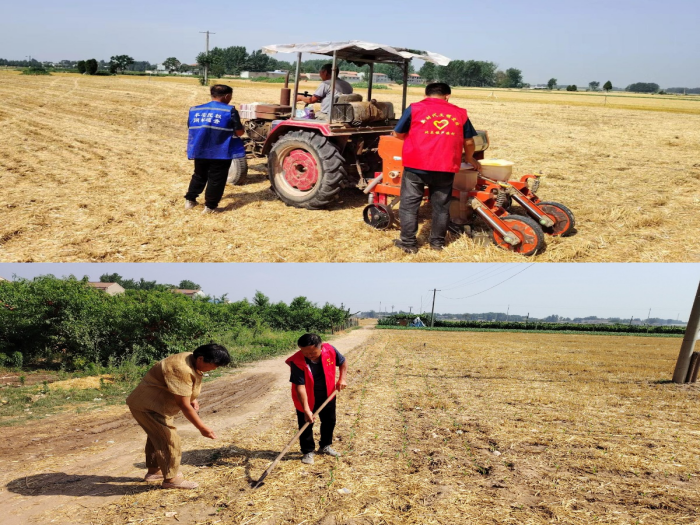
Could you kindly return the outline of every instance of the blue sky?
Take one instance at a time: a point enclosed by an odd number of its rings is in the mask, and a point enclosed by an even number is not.
[[[502,68],[517,67],[523,71],[525,82],[542,83],[555,76],[560,83],[586,85],[590,81],[610,81],[621,88],[633,82],[656,82],[665,87],[700,87],[700,1],[678,0],[668,5],[652,0],[588,0],[584,2],[545,0],[445,1],[433,2],[406,0],[399,2],[361,0],[307,4],[275,0],[263,2],[206,2],[199,0],[170,0],[91,2],[84,0],[36,0],[30,3],[0,0],[0,58],[20,59],[28,55],[44,60],[91,58],[106,59],[115,54],[128,54],[139,60],[159,62],[172,55],[191,63],[204,46],[204,37],[199,31],[212,30],[212,46],[245,45],[249,51],[267,44],[332,40],[366,40],[435,51],[454,59],[491,60]]]
[[[378,264],[297,264],[291,263],[279,264],[117,263],[2,263],[0,267],[0,276],[10,279],[13,274],[27,278],[50,273],[60,277],[72,274],[81,277],[86,274],[95,281],[104,273],[118,273],[127,278],[143,278],[177,285],[181,279],[189,279],[201,285],[206,293],[219,296],[227,293],[230,300],[251,298],[258,289],[275,301],[288,301],[301,294],[318,303],[344,304],[354,312],[381,308],[418,311],[421,305],[429,311],[433,288],[440,288],[436,301],[436,312],[473,313],[510,310],[511,314],[539,317],[556,314],[568,317],[631,317],[646,319],[650,307],[652,317],[687,320],[700,279],[700,264],[590,264],[582,263],[560,264],[429,264],[382,263]]]

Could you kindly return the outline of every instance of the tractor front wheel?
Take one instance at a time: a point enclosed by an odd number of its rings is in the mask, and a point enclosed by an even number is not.
[[[282,201],[291,206],[310,209],[320,209],[329,205],[340,190],[346,175],[344,160],[337,147],[324,136],[318,133],[303,131],[294,131],[281,136],[270,151],[268,163],[268,173],[272,188]]]
[[[573,232],[575,225],[575,219],[573,214],[565,205],[555,202],[547,201],[543,201],[536,204],[538,207],[547,214],[555,218],[555,224],[551,227],[547,228],[543,228],[544,232],[553,236],[560,236],[564,237],[571,234]]]
[[[492,232],[494,243],[501,248],[526,256],[530,256],[535,254],[543,248],[544,244],[544,234],[540,225],[529,217],[523,216],[514,216],[512,215],[500,218],[516,235],[520,241],[519,245],[514,246],[506,242],[501,234],[495,230]]]
[[[248,171],[248,166],[246,157],[241,158],[233,159],[228,175],[227,180],[227,184],[234,185],[241,185],[245,183],[247,177]]]

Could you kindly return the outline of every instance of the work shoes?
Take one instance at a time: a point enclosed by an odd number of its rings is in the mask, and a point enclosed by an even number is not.
[[[401,240],[396,238],[393,242],[394,245],[408,254],[415,254],[419,251],[417,246],[411,246],[403,244]]]
[[[301,462],[305,464],[312,465],[314,464],[314,452],[311,452],[304,454],[302,459]]]
[[[213,209],[206,206],[202,212],[203,215],[209,214],[220,213],[221,210],[219,208],[215,208]]]
[[[319,453],[329,455],[335,457],[340,457],[341,455],[340,453],[336,451],[329,445],[326,446],[319,450]]]
[[[193,208],[197,205],[197,202],[193,200],[186,199],[185,206],[185,210],[189,210]]]

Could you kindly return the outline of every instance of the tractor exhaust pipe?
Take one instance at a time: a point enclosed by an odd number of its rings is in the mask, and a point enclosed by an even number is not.
[[[289,82],[289,78],[290,72],[288,71],[286,72],[284,88],[281,89],[280,100],[280,106],[289,106],[291,103],[291,90],[288,86]]]

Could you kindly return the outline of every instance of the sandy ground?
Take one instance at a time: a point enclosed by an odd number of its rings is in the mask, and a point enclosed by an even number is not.
[[[149,490],[148,485],[139,482],[144,473],[143,452],[145,436],[124,405],[82,415],[58,416],[22,426],[0,429],[0,507],[4,510],[0,522],[4,525],[20,525],[35,521],[43,523],[91,523],[76,519],[75,512],[105,505],[123,496]],[[200,400],[202,417],[218,434],[220,440],[226,440],[232,429],[264,428],[271,415],[283,411],[290,412],[288,367],[283,362],[285,358],[276,358],[252,364],[205,385]],[[205,440],[183,417],[175,419],[183,442],[183,472],[187,475],[206,462],[196,450],[201,447],[216,447],[217,442]],[[352,354],[354,349],[364,344],[371,336],[371,327],[365,327],[333,339],[332,343],[340,352]]]
[[[46,77],[23,77],[11,72],[0,72],[0,122],[3,130],[0,145],[0,262],[70,262],[74,261],[149,262],[309,262],[309,249],[313,247],[313,262],[461,262],[521,261],[523,257],[461,238],[452,240],[442,253],[423,250],[417,255],[405,255],[392,245],[398,231],[377,232],[364,224],[361,214],[366,199],[358,190],[346,190],[329,210],[311,211],[287,207],[269,192],[264,161],[253,161],[248,184],[227,188],[222,203],[225,213],[207,217],[184,211],[183,201],[193,165],[185,157],[187,107],[207,101],[207,91],[192,79],[153,79],[141,77],[90,77],[62,74]],[[542,173],[541,198],[565,203],[576,215],[578,234],[565,239],[547,238],[547,249],[534,259],[543,262],[700,261],[700,243],[693,231],[700,231],[700,103],[694,99],[610,97],[606,106],[601,96],[470,90],[457,90],[452,101],[468,109],[476,128],[489,130],[492,146],[487,155],[515,161],[515,174]],[[234,86],[234,103],[278,101],[278,86],[226,80]],[[374,96],[400,106],[399,91],[377,91]],[[423,209],[419,243],[426,243],[429,225],[429,209]],[[409,102],[420,100],[420,88],[410,88]]]

